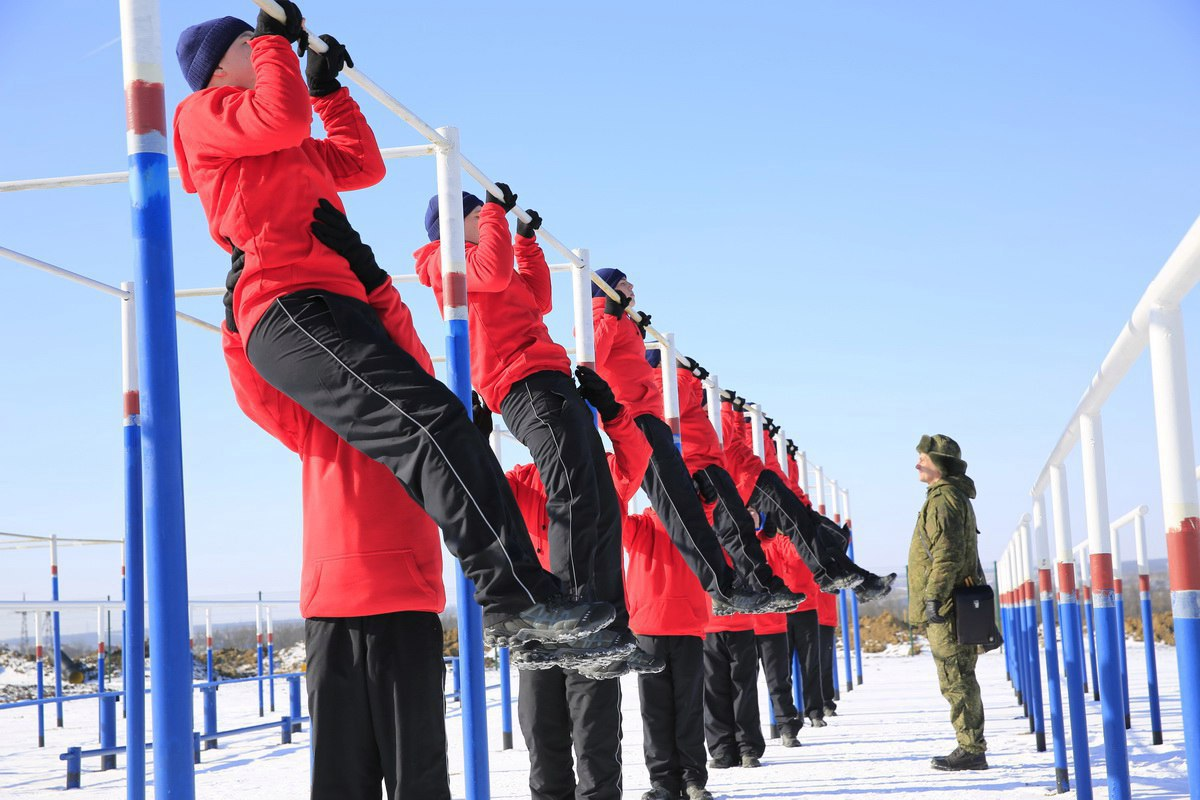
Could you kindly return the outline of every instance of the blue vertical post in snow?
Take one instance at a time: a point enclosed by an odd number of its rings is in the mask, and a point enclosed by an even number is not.
[[[793,690],[793,696],[794,704],[797,709],[798,713],[801,717],[805,716],[805,708],[803,688],[803,677],[800,665],[799,653],[797,649],[793,649],[791,652],[792,657],[791,662],[791,667]]]
[[[1154,745],[1163,744],[1163,739],[1155,648],[1155,638],[1149,574],[1139,574],[1139,587],[1148,691],[1151,721],[1152,741]]]
[[[1036,750],[1043,753],[1046,749],[1043,702],[1039,658],[1037,612],[1036,599],[1037,593],[1034,582],[1032,549],[1031,544],[1030,520],[1027,515],[1021,526],[1019,538],[1024,599],[1023,606],[1027,622],[1027,638],[1030,683],[1027,697],[1030,701]]]
[[[155,786],[157,795],[172,800],[193,800],[195,793],[192,747],[192,675],[187,626],[187,579],[183,497],[181,433],[165,111],[161,57],[162,47],[157,0],[122,0],[120,5],[133,235],[138,258],[136,287],[140,372],[145,388],[143,423],[146,534],[151,622]]]
[[[849,615],[847,594],[850,590],[842,589],[839,593],[839,619],[841,627],[844,665],[846,680],[845,686],[847,691],[853,691],[854,686],[851,663],[851,653]]]
[[[510,671],[510,649],[506,646],[499,648],[499,662],[501,697],[501,716],[502,750],[509,750],[513,749],[512,722],[512,704]]]
[[[1121,578],[1114,577],[1114,593],[1118,626],[1118,635],[1120,646],[1118,650],[1120,670],[1124,718],[1124,723],[1127,730],[1131,728],[1131,711],[1130,707],[1126,636],[1125,615],[1123,597],[1123,582]],[[1114,565],[1119,569],[1119,564]]]
[[[1088,657],[1089,657],[1093,700],[1097,701],[1101,700],[1100,684],[1098,675],[1096,624],[1092,592],[1090,585],[1084,585],[1083,590],[1085,619],[1087,631]]]
[[[52,615],[52,638],[54,673],[55,696],[59,699],[56,703],[56,725],[60,728],[64,726],[62,696],[62,659],[60,620],[60,613],[56,605]],[[56,604],[59,600],[59,582],[57,556],[57,535],[51,535],[51,588],[52,599]]]
[[[863,672],[860,618],[857,594],[851,592],[850,596],[851,612],[854,633],[856,676],[857,684],[861,686]],[[853,537],[849,544],[849,558],[854,561],[854,552]]]

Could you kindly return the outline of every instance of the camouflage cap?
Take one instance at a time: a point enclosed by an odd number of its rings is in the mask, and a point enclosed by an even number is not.
[[[966,474],[967,463],[961,459],[961,450],[957,442],[947,436],[940,434],[933,435],[923,435],[916,448],[918,452],[928,455],[930,460],[942,474],[948,476]]]

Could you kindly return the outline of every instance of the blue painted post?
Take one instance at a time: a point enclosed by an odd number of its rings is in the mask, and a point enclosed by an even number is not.
[[[1149,574],[1139,574],[1139,585],[1144,644],[1152,734],[1152,744],[1157,745],[1163,744],[1163,739],[1155,648],[1155,636]]]
[[[133,282],[123,282],[120,287],[127,293],[122,302],[122,360],[124,471],[124,562],[122,572],[122,597],[124,601],[121,662],[126,745],[126,800],[145,800],[145,591],[140,397],[139,393],[136,318]]]
[[[1086,623],[1087,633],[1088,655],[1090,663],[1091,681],[1093,700],[1098,702],[1101,698],[1098,671],[1096,626],[1096,621],[1090,575],[1090,563],[1086,551],[1081,556],[1080,560],[1083,583],[1082,589],[1084,606],[1084,616]]]
[[[768,693],[767,702],[768,720],[769,722],[767,738],[772,739],[779,738],[777,722],[773,705]]]
[[[103,607],[98,607],[97,612],[98,631],[97,654],[97,692],[102,693],[105,691],[105,644],[102,625],[103,621]]]
[[[461,703],[461,682],[460,657],[453,657],[451,660],[453,696],[453,701]]]
[[[141,370],[147,389],[143,425],[147,454],[145,465],[147,551],[151,613],[154,755],[156,795],[174,800],[194,800],[195,790],[191,748],[192,722],[191,655],[187,647],[187,584],[177,346],[171,240],[165,102],[162,80],[162,45],[157,0],[122,0],[120,7],[130,185],[137,266],[138,329]]]
[[[271,608],[268,604],[265,609],[267,632],[267,668],[269,688],[269,708],[273,713],[275,710],[275,683],[274,678],[275,668],[274,655],[273,626],[271,612]]]
[[[510,664],[509,660],[510,654],[508,647],[499,647],[499,663],[501,696],[502,750],[511,750],[513,746],[512,725],[512,705],[510,671]]]
[[[82,748],[78,747],[69,747],[64,760],[66,761],[66,789],[75,789],[80,788],[81,782],[81,756]]]
[[[259,597],[259,603],[255,605],[256,639],[256,676],[261,680],[257,681],[259,716],[264,717],[264,688],[262,678],[264,674],[264,653],[262,627],[261,591]]]
[[[793,647],[791,651],[791,667],[794,704],[802,718],[805,714],[805,707],[803,689],[803,677],[800,663],[798,650]]]
[[[1020,549],[1024,599],[1023,607],[1026,618],[1029,672],[1030,679],[1028,696],[1030,700],[1036,751],[1043,753],[1046,749],[1044,713],[1041,680],[1041,671],[1039,663],[1036,597],[1032,566],[1033,562],[1030,534],[1030,523],[1027,515],[1020,528]]]
[[[1131,728],[1131,710],[1130,706],[1127,656],[1125,614],[1123,596],[1123,579],[1114,575],[1114,595],[1116,607],[1116,615],[1118,623],[1118,634],[1120,647],[1118,648],[1124,718],[1124,725],[1127,730]],[[1114,560],[1114,569],[1119,570],[1119,561]]]
[[[1190,799],[1200,800],[1200,667],[1200,563],[1200,506],[1195,478],[1195,459],[1184,335],[1181,312],[1177,306],[1151,307],[1149,311],[1149,343],[1154,391],[1156,424],[1167,548],[1184,732],[1184,746],[1188,769]]]
[[[104,694],[99,699],[99,741],[101,749],[112,748],[116,746],[116,699],[114,694]],[[100,756],[100,770],[105,771],[116,768],[116,754],[109,754]]]
[[[1104,734],[1106,771],[1110,800],[1130,800],[1131,794],[1128,754],[1124,723],[1124,708],[1121,689],[1119,625],[1114,593],[1112,558],[1108,548],[1109,520],[1101,422],[1098,414],[1084,413],[1079,416],[1079,434],[1083,460],[1083,484],[1091,554],[1090,561],[1101,696],[1102,725]]]
[[[853,625],[855,649],[856,681],[858,685],[862,685],[863,675],[862,646],[859,607],[857,594],[851,592],[850,597],[852,621]],[[852,535],[849,545],[849,558],[854,561],[854,545]],[[848,509],[848,491],[843,489],[843,508]],[[847,517],[846,526],[850,528],[849,513],[847,509]]]
[[[839,623],[841,628],[842,650],[846,680],[845,685],[846,691],[853,691],[854,686],[851,663],[851,651],[848,603],[847,595],[850,590],[842,589],[839,593],[838,603]]]
[[[1059,597],[1059,609],[1063,634],[1063,656],[1066,674],[1065,680],[1069,705],[1072,755],[1075,777],[1076,800],[1092,800],[1093,794],[1086,715],[1084,676],[1085,672],[1083,640],[1075,578],[1075,567],[1071,545],[1070,518],[1064,470],[1060,464],[1054,464],[1049,471],[1054,515]]]
[[[60,620],[60,613],[56,605],[52,615],[52,636],[55,695],[59,699],[56,703],[56,725],[60,728],[64,725],[62,695],[62,658]],[[57,553],[57,535],[51,535],[51,589],[52,599],[56,604],[59,599],[59,583]]]
[[[1050,564],[1050,546],[1045,523],[1044,494],[1037,493],[1033,502],[1033,533],[1038,555],[1037,569],[1040,598],[1045,664],[1050,707],[1052,742],[1054,758],[1056,791],[1061,794],[1070,790],[1067,765],[1066,746],[1056,628],[1056,613]]]
[[[40,700],[44,699],[44,671],[43,650],[41,640],[41,621],[40,612],[35,615],[36,622],[35,627],[36,689],[36,698]],[[45,747],[45,722],[44,705],[39,703],[37,709],[38,747]]]
[[[206,649],[206,682],[214,682],[214,664],[213,643],[211,619],[211,609],[206,607],[205,613]]]
[[[466,289],[466,262],[462,207],[461,168],[458,132],[456,128],[445,127],[437,130],[444,139],[435,152],[440,214],[441,267],[444,292],[442,315],[446,325],[447,384],[463,403],[470,415],[471,403],[470,360]],[[464,778],[467,800],[490,800],[486,719],[486,705],[482,639],[483,630],[481,610],[474,598],[474,587],[460,570],[456,592],[459,633],[460,666],[463,671],[462,714],[464,733]]]
[[[201,687],[203,714],[203,732],[206,737],[217,733],[217,700],[216,695],[218,686],[213,685]],[[215,739],[205,739],[202,745],[203,749],[216,749],[219,742]]]
[[[840,689],[840,679],[837,654],[837,633],[835,627],[833,642],[833,652],[831,661],[832,665],[834,693],[834,700],[841,700]]]
[[[300,719],[302,718],[300,676],[298,675],[288,675],[286,679],[289,687],[289,716],[292,721],[292,731],[297,732],[301,730],[301,724]]]

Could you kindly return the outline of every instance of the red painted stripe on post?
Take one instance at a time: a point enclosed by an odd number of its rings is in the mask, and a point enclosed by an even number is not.
[[[467,306],[467,279],[465,274],[459,273],[453,273],[444,277],[444,287],[443,292],[444,306],[450,308],[461,308]]]
[[[51,572],[52,576],[56,576],[58,573],[58,569],[56,564],[52,564],[51,567]]]
[[[1074,569],[1072,564],[1066,563],[1058,563],[1057,568],[1058,580],[1061,593],[1074,595],[1076,591]]]
[[[1053,592],[1053,587],[1050,569],[1039,569],[1039,588],[1041,593]]]
[[[105,652],[105,643],[101,640],[98,644],[98,654],[103,655]]]
[[[125,392],[123,396],[123,416],[128,417],[140,414],[140,396],[137,390]]]
[[[1084,602],[1091,602],[1092,598],[1091,588],[1085,585],[1082,589],[1082,594]]]
[[[1110,591],[1114,589],[1113,583],[1114,577],[1111,553],[1097,553],[1090,556],[1092,590],[1097,591]]]
[[[1191,591],[1200,590],[1200,519],[1192,516],[1183,520],[1178,528],[1171,529],[1167,535],[1168,566],[1171,591]]]
[[[1113,582],[1113,587],[1115,592],[1119,594],[1123,591],[1123,580],[1118,577],[1114,577]]]
[[[1139,592],[1146,592],[1150,591],[1150,575],[1139,575],[1138,579],[1139,587]]]
[[[129,86],[126,93],[127,130],[138,135],[156,132],[166,136],[165,124],[166,118],[164,92],[163,84],[140,81],[133,81]]]

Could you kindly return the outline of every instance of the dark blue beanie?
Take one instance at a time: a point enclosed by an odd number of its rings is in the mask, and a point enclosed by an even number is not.
[[[627,275],[622,271],[616,268],[602,268],[595,271],[595,275],[600,278],[611,287],[615,288],[620,281],[627,278]],[[593,298],[600,297],[609,297],[600,287],[593,283],[591,287],[591,293]]]
[[[661,366],[662,353],[661,349],[655,347],[653,348],[648,348],[645,353],[645,357],[649,365],[657,369]]]
[[[429,202],[425,216],[425,228],[430,241],[436,241],[440,239],[439,206],[439,196],[435,194]],[[463,214],[464,218],[477,208],[483,206],[483,201],[478,197],[466,191],[463,191]]]
[[[247,22],[234,17],[226,16],[194,25],[184,30],[179,37],[176,50],[178,60],[185,79],[193,91],[199,91],[207,86],[217,66],[238,36],[253,29]]]

